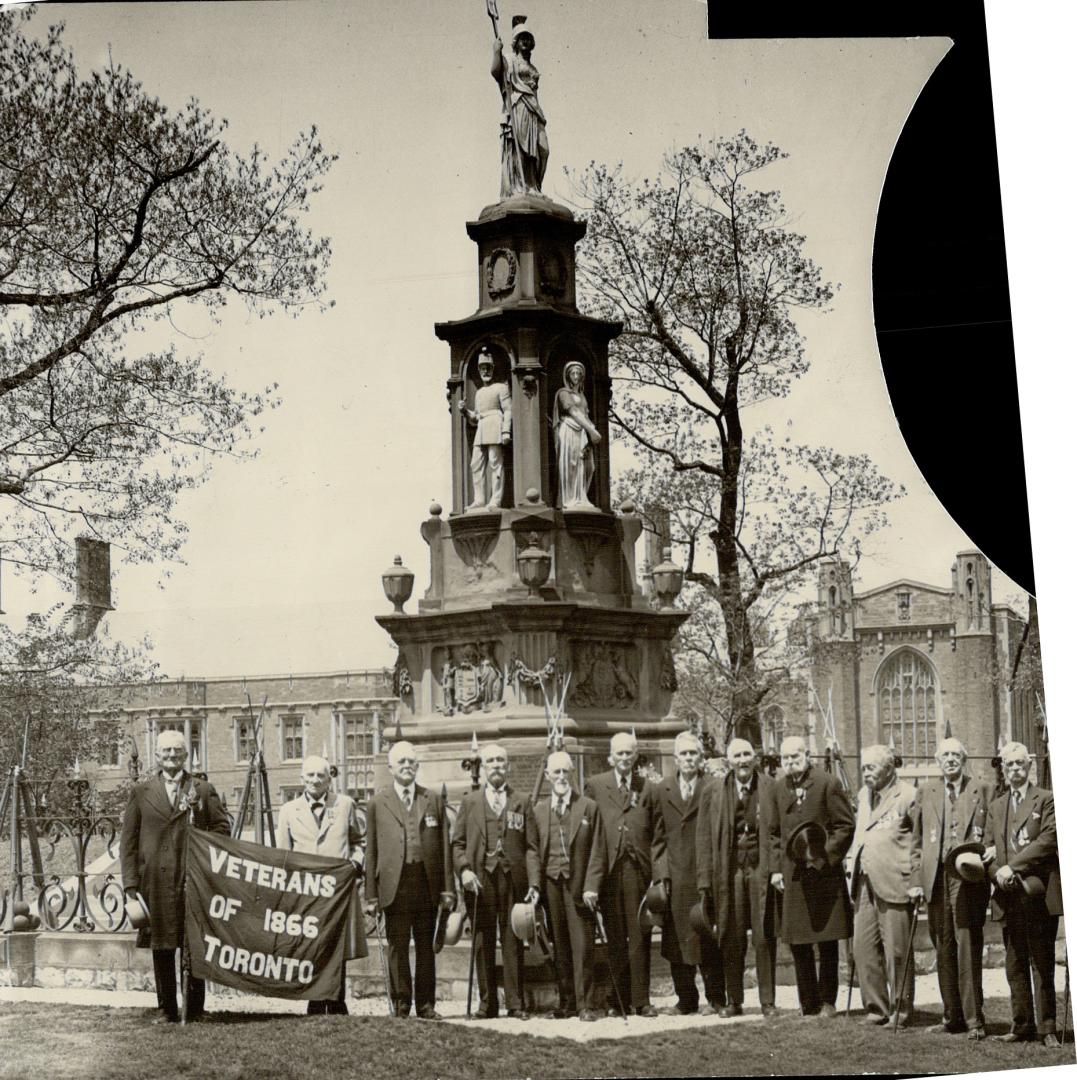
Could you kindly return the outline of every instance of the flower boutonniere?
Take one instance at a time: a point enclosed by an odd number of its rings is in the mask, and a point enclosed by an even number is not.
[[[639,797],[639,793],[635,790],[630,791],[630,808],[634,808],[638,805]]]

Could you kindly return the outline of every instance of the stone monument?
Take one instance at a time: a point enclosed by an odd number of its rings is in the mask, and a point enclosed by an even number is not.
[[[673,609],[680,571],[665,559],[668,582],[657,610],[636,584],[635,546],[643,525],[631,501],[613,508],[610,496],[608,343],[620,332],[621,324],[582,315],[576,306],[575,247],[587,226],[540,191],[548,150],[531,54],[535,39],[517,15],[510,58],[496,37],[492,71],[502,91],[501,197],[465,226],[478,248],[478,308],[466,318],[435,324],[435,334],[449,346],[448,394],[453,491],[448,513],[435,503],[420,531],[430,549],[430,583],[413,614],[402,611],[414,576],[398,565],[386,573],[384,584],[397,610],[376,619],[399,647],[396,678],[401,698],[399,733],[423,748],[421,782],[458,791],[470,781],[460,766],[476,733],[480,742],[497,739],[513,757],[515,785],[529,786],[544,760],[552,718],[586,774],[603,769],[610,735],[634,730],[646,755],[668,754],[679,725],[666,718],[675,684],[669,641],[687,614]]]

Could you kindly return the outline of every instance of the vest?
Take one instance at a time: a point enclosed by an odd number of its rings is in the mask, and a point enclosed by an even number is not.
[[[484,864],[487,873],[493,874],[499,865],[507,874],[510,870],[509,862],[504,850],[505,828],[507,809],[499,815],[494,814],[484,793],[482,799],[485,819],[486,845]]]
[[[757,867],[759,860],[759,844],[757,826],[757,811],[758,787],[751,787],[745,803],[742,807],[734,781],[734,840],[736,847],[736,864],[740,869]]]
[[[408,864],[419,863],[423,861],[419,829],[420,821],[420,814],[417,795],[413,798],[411,809],[404,812],[405,828],[404,862]]]
[[[567,828],[569,813],[567,808],[564,817],[559,817],[554,809],[555,800],[551,799],[549,814],[549,847],[546,865],[546,875],[550,880],[569,879],[571,871]]]

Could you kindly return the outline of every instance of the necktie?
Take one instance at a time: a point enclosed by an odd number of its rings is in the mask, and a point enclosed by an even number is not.
[[[320,827],[323,819],[323,804],[319,801],[315,801],[311,803],[311,809],[317,823]]]
[[[1013,806],[1015,813],[1019,808],[1022,801],[1022,796],[1020,790],[1015,790],[1013,796]]]
[[[742,785],[738,785],[738,797],[742,806],[746,803],[748,795],[748,790],[746,786]]]
[[[502,791],[496,791],[493,796],[493,811],[495,815],[500,816],[504,809],[505,805],[505,793]]]
[[[956,806],[957,796],[957,792],[956,785],[952,783],[947,783],[948,791],[948,796],[951,809],[952,809]]]
[[[166,780],[166,789],[171,807],[176,808],[177,800],[179,786],[177,781],[173,780]]]
[[[403,800],[406,810],[410,812],[412,805],[412,790],[409,788],[405,788],[403,796]]]
[[[558,799],[556,807],[556,812],[559,817],[563,817],[566,809],[565,801],[562,799]]]

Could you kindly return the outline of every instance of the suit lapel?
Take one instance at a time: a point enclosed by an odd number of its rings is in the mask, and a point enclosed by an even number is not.
[[[536,824],[539,834],[539,853],[540,863],[544,865],[548,857],[550,837],[550,832],[552,809],[552,799],[540,799],[535,805],[534,809]]]
[[[170,806],[170,816],[174,818],[187,812],[188,807],[184,805],[185,801],[189,803],[194,783],[193,778],[190,774],[182,774],[178,789],[176,807]],[[167,789],[165,789],[165,801],[168,802]],[[162,788],[165,783],[162,779]]]
[[[568,812],[569,824],[568,831],[568,845],[571,852],[571,847],[574,842],[577,831],[582,821],[583,817],[582,799],[578,797],[573,796],[569,805]]]
[[[162,775],[159,774],[147,784],[147,794],[150,799],[164,816],[170,818],[173,810],[167,794],[167,790]]]
[[[873,811],[871,811],[868,828],[870,828],[879,822],[879,821],[889,809],[891,805],[896,799],[898,795],[898,782],[894,780],[879,800]]]
[[[958,797],[955,812],[957,820],[957,835],[962,838],[967,835],[970,823],[974,817],[979,804],[979,796],[976,786],[969,777],[964,779],[964,788]]]
[[[397,793],[394,785],[391,784],[384,792],[383,804],[402,827],[406,825],[404,807]]]
[[[1038,790],[1030,786],[1026,795],[1016,813],[1012,816],[1011,829],[1011,835],[1016,835],[1025,824],[1033,811],[1039,807]],[[1012,792],[1009,796],[1012,805]]]

